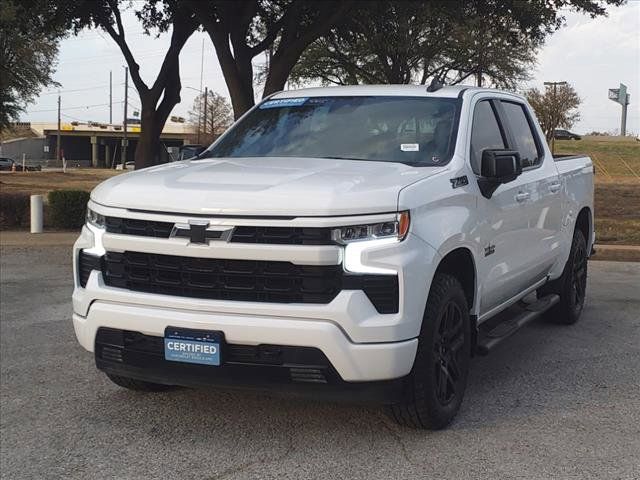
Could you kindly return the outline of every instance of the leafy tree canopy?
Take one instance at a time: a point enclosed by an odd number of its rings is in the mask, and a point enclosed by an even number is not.
[[[1,0],[0,9],[0,129],[9,128],[12,121],[16,121],[25,110],[28,104],[32,103],[43,88],[58,85],[53,79],[55,71],[59,40],[65,33],[64,23],[66,16],[66,10],[46,0]]]
[[[236,119],[255,104],[253,59],[261,53],[269,52],[269,63],[265,76],[263,97],[283,88],[291,70],[308,45],[327,32],[329,28],[345,17],[354,2],[350,0],[239,0],[234,1],[220,0],[186,0],[185,4],[194,11],[212,40],[230,95]]]
[[[445,1],[386,0],[378,2],[358,2],[358,11],[333,27],[306,50],[293,70],[291,80],[298,85],[319,79],[324,84],[392,83],[425,83],[430,78],[436,77],[450,84],[460,83],[472,75],[481,86],[485,81],[499,87],[514,88],[517,83],[528,78],[535,56],[535,52],[542,44],[546,36],[561,27],[566,19],[561,12],[572,9],[594,16],[606,14],[606,5],[619,5],[624,0],[534,0],[526,2],[515,0],[473,0]]]

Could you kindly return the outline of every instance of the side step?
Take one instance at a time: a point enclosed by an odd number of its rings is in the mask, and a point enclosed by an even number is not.
[[[497,315],[493,318],[484,323],[479,327],[476,351],[478,355],[486,355],[504,340],[508,338],[520,329],[538,317],[554,305],[561,299],[557,294],[551,294],[543,297],[532,303],[528,304],[520,302]]]

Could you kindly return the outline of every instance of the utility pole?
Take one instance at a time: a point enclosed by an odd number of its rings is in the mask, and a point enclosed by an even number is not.
[[[208,89],[209,88],[205,87],[204,96],[204,110],[203,127],[203,131],[206,137],[207,129],[207,120],[208,100]]]
[[[567,85],[567,81],[562,81],[558,82],[544,82],[544,85],[548,87],[553,87],[553,95],[554,105],[555,105],[557,98],[557,87],[558,85],[563,86]],[[557,126],[556,124],[553,128],[551,140],[551,147],[552,155],[554,154],[555,140],[555,127]]]
[[[121,162],[123,166],[123,169],[126,169],[127,147],[128,143],[127,134],[127,122],[128,90],[128,67],[125,67],[124,104],[123,132],[122,153],[121,158]]]
[[[61,97],[59,93],[58,97],[57,108],[57,128],[56,151],[56,160],[58,163],[61,159],[60,151],[61,149]]]
[[[198,121],[197,139],[196,143],[200,144],[200,139],[202,127],[202,93],[203,83],[204,61],[204,37],[202,41],[201,54],[201,64],[199,96]],[[205,112],[206,110],[206,102],[205,104]]]
[[[109,96],[109,122],[110,126],[113,123],[112,114],[112,71],[110,71]]]

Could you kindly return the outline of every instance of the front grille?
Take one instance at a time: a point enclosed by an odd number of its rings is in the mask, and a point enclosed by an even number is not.
[[[318,266],[303,266],[285,262],[197,258],[132,252],[117,253],[109,251],[104,257],[102,268],[105,285],[134,291],[196,298],[259,302],[327,304],[333,300],[341,290],[363,290],[379,313],[398,313],[398,278],[394,275],[358,275],[345,273],[340,265]]]
[[[107,233],[113,233],[127,235],[131,235],[162,238],[169,238],[171,232],[174,224],[170,222],[162,222],[124,218],[112,217],[105,217],[105,225]]]
[[[312,245],[332,245],[331,228],[304,227],[273,227],[251,226],[239,226],[234,229],[230,242],[238,243],[269,244]],[[118,234],[162,238],[169,238],[175,223],[113,217],[105,217],[106,232]]]
[[[331,235],[331,229],[327,228],[299,227],[267,227],[245,226],[238,226],[234,231],[231,238],[231,242],[244,243],[271,244],[315,245],[327,245],[332,244]]]
[[[284,262],[210,259],[130,252],[120,253],[108,252],[105,257],[104,281],[107,285],[137,291],[199,298],[265,302],[304,303],[329,303],[340,291],[341,266],[301,266]]]
[[[92,270],[101,270],[101,261],[102,257],[89,254],[81,250],[79,255],[78,262],[78,277],[79,283],[84,289],[85,288]]]

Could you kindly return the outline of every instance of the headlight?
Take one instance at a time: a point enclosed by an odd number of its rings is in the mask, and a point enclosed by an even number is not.
[[[408,211],[404,211],[397,214],[396,220],[372,224],[358,225],[354,225],[337,228],[332,231],[332,239],[338,243],[345,244],[353,242],[387,238],[394,238],[399,241],[404,239],[409,230],[410,218]]]
[[[98,228],[105,228],[105,218],[103,215],[99,214],[87,207],[87,211],[86,218],[87,223],[94,226]]]

